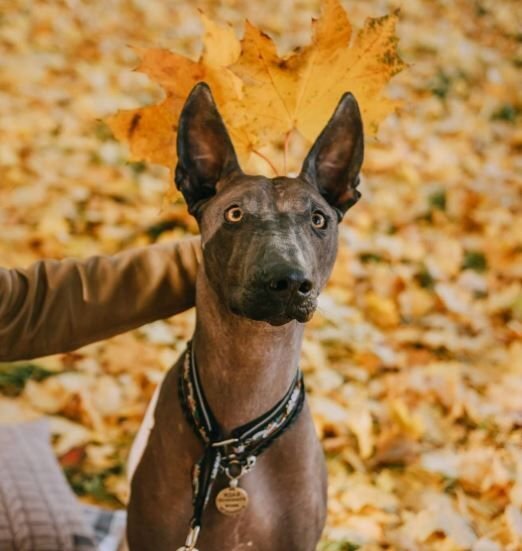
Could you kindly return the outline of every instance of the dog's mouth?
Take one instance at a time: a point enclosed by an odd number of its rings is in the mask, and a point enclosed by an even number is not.
[[[305,323],[311,319],[317,307],[317,297],[307,297],[303,299],[290,299],[286,301],[279,301],[269,300],[265,297],[243,297],[243,300],[236,301],[232,301],[230,305],[231,312],[237,315],[256,321],[262,321],[274,326],[280,326],[295,320],[301,323]]]

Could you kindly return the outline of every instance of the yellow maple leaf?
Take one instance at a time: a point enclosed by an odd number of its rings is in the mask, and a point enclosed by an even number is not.
[[[199,60],[195,61],[166,49],[160,48],[134,48],[140,58],[140,62],[136,70],[145,74],[152,80],[160,85],[166,93],[166,98],[158,104],[135,109],[121,111],[107,118],[107,123],[117,139],[128,144],[133,159],[149,161],[172,168],[176,162],[176,134],[179,115],[186,98],[195,84],[201,81],[207,82],[212,89],[214,97],[226,122],[240,157],[244,157],[252,147],[249,136],[236,126],[235,104],[241,95],[241,81],[227,67],[236,61],[240,53],[240,43],[231,27],[216,24],[203,14],[200,14],[205,30],[203,41],[203,52]]]
[[[244,130],[249,133],[257,132],[262,141],[275,140],[296,128],[308,141],[313,141],[329,118],[343,93],[350,90],[358,100],[367,132],[375,134],[379,122],[396,107],[397,103],[381,96],[383,89],[391,77],[405,67],[397,52],[397,39],[395,35],[396,14],[368,19],[351,44],[352,30],[347,15],[338,0],[324,0],[321,18],[313,23],[313,39],[310,45],[284,58],[278,56],[274,42],[268,36],[247,22],[240,58],[231,68],[244,81],[243,102],[245,113]]]
[[[176,133],[179,115],[187,96],[196,82],[205,81],[210,87],[241,160],[245,162],[251,152],[260,154],[259,147],[281,143],[292,130],[298,130],[308,141],[313,141],[326,123],[344,92],[351,91],[358,100],[367,132],[375,133],[379,122],[398,104],[382,96],[383,89],[391,77],[405,67],[397,53],[395,32],[396,14],[368,20],[353,40],[350,21],[338,0],[323,0],[322,16],[313,23],[313,38],[309,45],[281,59],[272,39],[247,21],[244,37],[240,43],[231,27],[216,24],[201,13],[204,29],[203,52],[199,60],[195,61],[165,49],[155,48],[141,48],[136,50],[141,60],[137,70],[144,73],[164,89],[167,97],[159,104],[117,113],[106,120],[118,139],[129,144],[134,159],[150,161],[173,168],[176,162]]]

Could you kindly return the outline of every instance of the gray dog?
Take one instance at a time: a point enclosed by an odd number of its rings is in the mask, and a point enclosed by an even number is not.
[[[306,158],[300,176],[269,178],[244,174],[240,169],[232,143],[207,85],[201,82],[192,91],[180,116],[176,181],[200,227],[203,253],[203,267],[198,274],[196,300],[197,322],[192,344],[193,355],[206,400],[224,434],[260,416],[280,401],[296,378],[304,325],[312,317],[317,305],[317,297],[329,277],[337,252],[337,225],[349,207],[359,199],[357,188],[363,156],[363,129],[357,102],[351,94],[345,94]],[[320,537],[326,517],[326,469],[322,450],[316,435],[307,403],[295,421],[257,460],[255,467],[241,479],[241,487],[249,497],[248,506],[236,516],[223,515],[214,504],[215,495],[228,485],[227,477],[221,472],[217,476],[196,547],[202,551],[313,551]],[[167,375],[147,413],[150,422],[133,453],[136,467],[132,480],[128,530],[129,547],[133,551],[174,551],[183,548],[193,510],[193,469],[205,448],[185,417],[178,392],[179,373],[184,364],[185,354]]]

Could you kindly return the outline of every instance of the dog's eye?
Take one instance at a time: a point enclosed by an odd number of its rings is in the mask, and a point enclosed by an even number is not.
[[[325,216],[319,211],[315,211],[312,215],[312,225],[317,229],[322,229],[326,228],[327,224],[327,220]]]
[[[230,206],[225,212],[224,216],[226,221],[230,223],[237,223],[241,221],[243,217],[243,212],[241,208],[237,206]]]

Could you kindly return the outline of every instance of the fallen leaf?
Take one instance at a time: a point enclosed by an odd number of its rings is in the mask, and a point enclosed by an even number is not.
[[[512,542],[516,545],[522,544],[522,510],[514,505],[508,505],[505,512],[505,519],[511,535]]]

